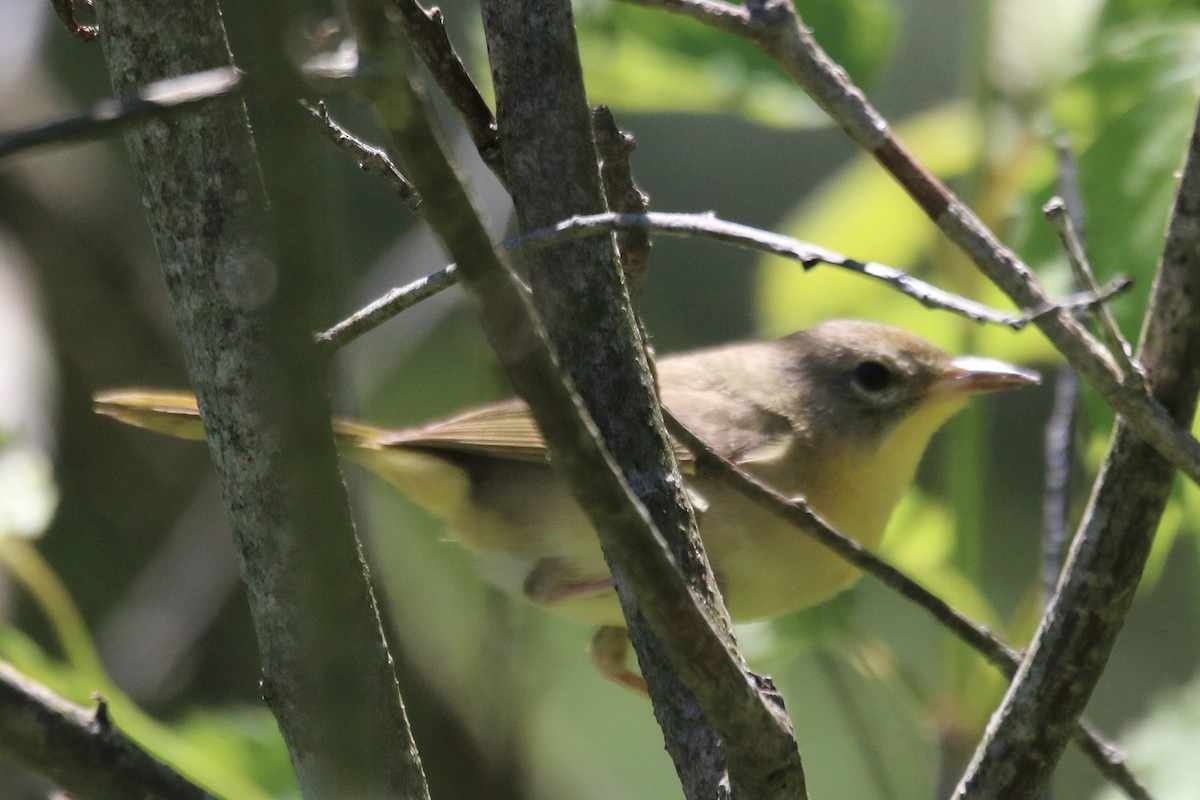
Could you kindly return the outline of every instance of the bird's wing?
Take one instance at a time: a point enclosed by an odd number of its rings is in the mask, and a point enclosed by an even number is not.
[[[522,461],[543,463],[548,461],[548,452],[543,438],[526,404],[514,398],[471,410],[447,419],[414,428],[390,431],[361,426],[352,423],[341,426],[339,432],[378,447],[412,447],[454,451]],[[677,459],[682,465],[689,466],[693,460],[690,452],[679,443],[673,442]]]
[[[112,417],[127,424],[185,439],[200,440],[205,439],[205,432],[195,399],[192,395],[180,392],[135,389],[98,392],[94,398],[94,407],[97,413]]]
[[[389,429],[351,421],[335,420],[333,429],[344,442],[370,448],[406,447],[469,453],[543,464],[549,459],[545,443],[526,404],[518,399],[509,399],[471,410],[447,419],[408,429]],[[194,397],[186,393],[150,390],[118,390],[96,394],[95,410],[129,424],[186,439],[204,439],[204,428]],[[675,441],[676,456],[685,471],[689,471],[693,460],[689,451]]]

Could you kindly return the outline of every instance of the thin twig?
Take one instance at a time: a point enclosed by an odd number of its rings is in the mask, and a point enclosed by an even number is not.
[[[344,320],[316,336],[318,341],[334,348],[338,348],[359,337],[419,302],[440,292],[456,283],[458,279],[456,265],[451,264],[438,271],[390,291]]]
[[[1067,211],[1063,199],[1057,196],[1050,199],[1043,207],[1043,212],[1060,238],[1077,283],[1081,289],[1095,291],[1097,287],[1095,275],[1087,258],[1080,234],[1076,231],[1072,217]],[[1137,382],[1144,391],[1144,370],[1131,358],[1132,348],[1122,335],[1110,310],[1104,305],[1093,310],[1102,337],[1110,353],[1119,365],[1124,380]]]
[[[1045,484],[1043,508],[1043,537],[1040,582],[1044,598],[1049,601],[1059,578],[1064,551],[1069,535],[1071,469],[1075,456],[1075,424],[1078,405],[1078,376],[1069,365],[1063,365],[1055,382],[1052,408],[1044,432],[1045,462]]]
[[[736,5],[710,0],[626,0],[639,5],[654,7],[686,16],[754,43],[771,58],[832,117],[841,128],[883,166],[926,214],[1019,308],[1036,308],[1049,299],[1027,266],[999,241],[966,205],[921,165],[890,130],[889,125],[842,69],[820,48],[787,0],[768,0]],[[1200,443],[1156,400],[1143,391],[1124,385],[1113,358],[1065,308],[1037,318],[1038,327],[1084,378],[1150,444],[1194,482],[1200,483]]]
[[[600,106],[593,110],[593,125],[596,149],[600,159],[600,173],[609,210],[618,213],[645,214],[648,209],[649,198],[634,184],[630,160],[636,145],[632,135],[619,130],[611,110],[606,106]],[[649,262],[651,243],[648,231],[640,228],[632,229],[617,229],[616,238],[617,252],[634,307],[638,306],[643,289]]]
[[[625,214],[609,213],[572,217],[557,224],[506,240],[501,246],[509,250],[538,249],[573,239],[624,229],[643,229],[666,235],[707,238],[732,245],[793,258],[807,269],[825,263],[882,281],[930,308],[950,311],[976,321],[1004,325],[1017,331],[1045,315],[1056,313],[1061,309],[1085,309],[1106,302],[1132,285],[1127,279],[1117,278],[1097,294],[1081,293],[1058,302],[1047,301],[1021,315],[1007,314],[937,288],[895,268],[872,262],[860,262],[824,248],[760,229],[721,220],[710,214],[682,214],[659,212]],[[336,346],[340,347],[371,330],[420,301],[452,285],[456,279],[452,265],[406,287],[396,289],[317,337],[321,339],[337,338]]]
[[[458,114],[482,159],[502,185],[507,185],[496,120],[478,88],[471,78],[448,36],[441,10],[437,8],[427,10],[416,0],[390,0],[390,5],[397,13],[398,21],[414,51],[429,70],[432,76]]]
[[[943,626],[976,651],[1009,678],[1015,675],[1021,660],[1021,654],[895,567],[832,527],[815,513],[801,500],[787,498],[773,488],[718,454],[664,407],[664,416],[673,435],[695,455],[697,469],[707,471],[756,504],[786,520],[821,544],[922,608]],[[1124,755],[1081,722],[1074,737],[1087,741],[1084,751],[1102,774],[1140,800],[1150,800],[1146,791],[1124,765]]]
[[[53,8],[66,29],[71,35],[82,41],[88,42],[98,40],[100,33],[99,27],[95,25],[87,25],[79,22],[76,16],[76,5],[81,6],[86,9],[91,10],[93,6],[92,0],[81,0],[77,3],[73,0],[51,0]]]
[[[0,158],[35,147],[94,140],[118,133],[150,119],[179,115],[237,95],[242,87],[243,77],[235,68],[223,67],[148,84],[137,96],[124,99],[106,99],[94,104],[89,112],[18,130],[0,134]]]
[[[324,102],[320,101],[314,106],[305,105],[306,109],[322,131],[337,148],[354,159],[361,170],[378,178],[396,193],[409,209],[415,212],[421,203],[420,195],[395,164],[385,151],[363,141],[355,136],[331,117]]]
[[[641,214],[610,213],[571,217],[556,224],[508,240],[503,244],[507,249],[540,248],[603,231],[637,228],[672,236],[705,238],[735,246],[792,258],[808,269],[823,263],[851,271],[883,282],[929,308],[950,311],[974,321],[1003,325],[1018,330],[1048,315],[1055,314],[1064,308],[1088,307],[1105,301],[1131,285],[1125,279],[1117,278],[1102,292],[1081,294],[1062,302],[1043,300],[1020,315],[1008,314],[938,288],[896,268],[873,262],[859,261],[823,247],[779,234],[720,219],[710,213],[699,214],[656,212]]]
[[[1059,578],[1070,531],[1071,481],[1076,459],[1076,442],[1075,429],[1079,406],[1079,382],[1077,373],[1068,363],[1060,368],[1055,381],[1052,409],[1044,429],[1045,472],[1043,506],[1043,533],[1040,578],[1044,606],[1050,602]],[[1060,136],[1055,142],[1058,170],[1058,190],[1068,218],[1082,247],[1085,241],[1086,219],[1079,179],[1078,165],[1066,136]]]

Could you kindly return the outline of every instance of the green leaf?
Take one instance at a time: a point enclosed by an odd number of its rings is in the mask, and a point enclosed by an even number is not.
[[[174,730],[209,758],[223,765],[225,769],[249,780],[275,798],[299,797],[299,791],[286,746],[280,734],[276,720],[264,706],[236,706],[217,710],[194,710],[173,726]]]
[[[995,609],[974,582],[955,565],[953,557],[957,539],[955,523],[950,509],[944,504],[936,502],[914,490],[910,490],[893,515],[880,552],[885,559],[970,618],[995,630],[1002,627]]]
[[[1089,68],[1080,74],[1054,106],[1061,127],[1068,130],[1078,154],[1080,181],[1085,208],[1087,253],[1101,283],[1119,273],[1135,279],[1134,289],[1111,305],[1126,336],[1134,336],[1146,302],[1154,269],[1162,247],[1164,227],[1174,197],[1174,173],[1179,167],[1195,114],[1196,84],[1200,76],[1200,15],[1192,13],[1167,21],[1159,20],[1127,26],[1106,34]],[[1062,264],[1061,248],[1049,225],[1033,224],[1015,248],[1041,273]],[[1051,179],[1029,199],[1026,216],[1041,216],[1037,210],[1055,190]]]
[[[991,5],[989,78],[992,84],[1010,104],[1038,109],[1049,94],[1058,90],[1064,81],[1073,75],[1086,57],[1086,50],[1095,30],[1103,0],[1061,0],[1048,4],[1041,0],[1007,0]],[[1035,18],[1038,24],[1031,25],[1030,20]]]
[[[677,15],[606,0],[577,3],[576,16],[579,44],[590,101],[625,111],[664,113],[725,113],[741,115],[767,126],[804,127],[829,124],[826,115],[756,47],[746,41]],[[890,52],[896,25],[891,5],[883,0],[811,0],[797,4],[806,24],[810,26],[819,42],[859,81],[868,81],[883,66]]]
[[[52,464],[47,454],[40,449],[14,443],[8,444],[0,443],[0,536],[14,535],[32,539],[40,536],[52,519],[58,503],[58,491],[54,480]]]
[[[1159,698],[1150,714],[1130,734],[1121,736],[1122,747],[1129,757],[1129,765],[1144,783],[1152,796],[1164,798],[1181,798],[1194,797],[1196,792],[1195,754],[1200,751],[1200,679],[1193,678],[1190,684]],[[1097,795],[1097,800],[1115,800],[1126,796],[1111,785]]]
[[[839,251],[855,259],[875,261],[905,270],[929,282],[945,286],[944,277],[929,269],[927,255],[941,234],[891,177],[868,155],[861,154],[827,180],[782,221],[779,230],[788,235]],[[769,255],[759,261],[758,308],[760,327],[770,334],[786,333],[832,317],[861,317],[917,331],[939,345],[956,351],[963,321],[949,313],[933,313],[880,282],[824,265],[805,271],[794,261]],[[896,126],[896,133],[933,174],[944,181],[965,175],[979,162],[984,137],[978,113],[964,102],[935,108]],[[994,292],[982,301],[998,302]]]

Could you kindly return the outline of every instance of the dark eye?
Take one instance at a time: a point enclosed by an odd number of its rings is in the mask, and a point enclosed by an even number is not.
[[[891,370],[886,366],[878,361],[868,360],[860,363],[854,368],[853,377],[856,383],[863,389],[869,392],[878,392],[888,387],[892,381],[893,377]]]

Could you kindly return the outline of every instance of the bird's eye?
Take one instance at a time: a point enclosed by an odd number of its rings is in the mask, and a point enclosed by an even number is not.
[[[893,378],[892,371],[882,363],[872,360],[868,360],[860,363],[854,368],[853,377],[856,383],[863,389],[869,392],[876,392],[881,391],[889,386]]]

